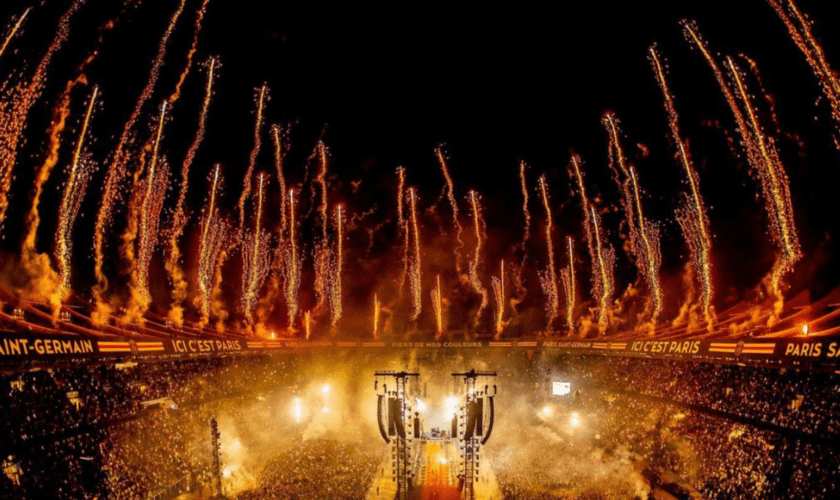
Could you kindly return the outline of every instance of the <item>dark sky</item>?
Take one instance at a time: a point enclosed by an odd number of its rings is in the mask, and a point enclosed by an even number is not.
[[[567,181],[566,167],[572,148],[584,156],[590,190],[602,199],[604,208],[619,202],[606,165],[606,137],[599,122],[604,111],[613,110],[622,118],[627,150],[637,163],[650,215],[663,222],[665,269],[675,270],[684,264],[686,251],[672,213],[684,179],[666,137],[666,116],[645,52],[656,41],[669,62],[672,87],[699,171],[715,235],[715,257],[724,291],[753,287],[772,261],[758,186],[743,161],[730,153],[725,137],[734,133],[732,118],[708,69],[683,39],[677,22],[683,18],[696,19],[710,44],[721,53],[744,53],[758,62],[766,88],[775,99],[783,136],[778,140],[791,181],[797,224],[808,259],[796,273],[804,277],[794,286],[822,291],[837,283],[836,244],[835,199],[839,188],[840,159],[831,142],[832,124],[812,73],[771,8],[763,0],[655,2],[590,1],[552,5],[457,8],[447,5],[333,6],[311,3],[211,0],[196,60],[217,53],[222,61],[207,137],[194,169],[196,210],[206,191],[201,182],[214,161],[224,163],[231,206],[237,198],[252,141],[254,89],[266,80],[272,88],[266,123],[293,123],[287,175],[292,184],[304,181],[306,159],[321,136],[330,147],[336,199],[344,198],[360,212],[376,203],[382,221],[394,212],[394,168],[405,165],[426,206],[436,201],[443,183],[432,149],[445,142],[459,198],[475,187],[482,194],[491,238],[490,251],[501,253],[519,238],[521,219],[517,163],[526,159],[532,185],[541,172],[548,174],[560,234],[578,232],[580,213]],[[104,104],[96,118],[94,155],[103,160],[110,152],[148,72],[149,63],[176,1],[146,0],[107,37],[102,55],[89,72],[90,81],[102,84]],[[114,0],[89,0],[78,16],[66,48],[60,53],[45,96],[50,99],[94,43],[97,27],[116,13]],[[63,0],[35,8],[26,32],[14,42],[19,53],[0,59],[0,78],[26,62],[33,65],[51,38],[56,19],[70,2]],[[179,160],[193,133],[204,77],[194,71],[176,108],[166,150]],[[191,0],[174,37],[156,93],[143,117],[146,123],[182,68],[199,1]],[[801,0],[798,4],[817,21],[816,30],[834,67],[840,67],[840,36],[828,2]],[[32,2],[5,0],[0,5],[0,21],[5,22]],[[271,171],[271,148],[266,135],[258,169]],[[38,159],[42,140],[29,139],[26,157]],[[362,179],[361,193],[352,194],[348,182]],[[27,173],[23,171],[16,182],[25,193]],[[83,105],[86,90],[77,94],[77,109]],[[33,118],[31,137],[37,136],[38,120]]]

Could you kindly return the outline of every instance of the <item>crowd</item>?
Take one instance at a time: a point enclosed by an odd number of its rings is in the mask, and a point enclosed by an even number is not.
[[[837,374],[601,356],[551,356],[544,354],[529,360],[501,361],[496,431],[485,452],[505,499],[546,500],[646,498],[652,488],[713,499],[813,499],[840,498],[840,378]],[[208,483],[212,457],[208,420],[222,409],[244,408],[260,399],[271,405],[262,395],[293,392],[308,358],[300,356],[188,360],[125,366],[97,366],[1,374],[0,384],[0,460],[3,464],[0,486],[4,498],[147,499],[178,481]],[[289,428],[288,438],[252,467],[254,482],[235,496],[244,500],[271,498],[363,498],[379,469],[384,446],[361,446],[329,436],[306,437],[302,427]],[[549,398],[543,382],[558,376],[570,381],[574,392],[564,399]],[[582,424],[571,431],[564,419],[571,412],[579,413]],[[372,367],[378,359],[338,360]],[[553,405],[555,413],[541,413],[544,405]]]
[[[530,369],[530,379],[542,381],[556,376],[569,381],[580,392],[565,399],[549,399],[543,390],[532,402],[530,411],[537,413],[543,404],[556,404],[561,412],[579,412],[586,424],[575,430],[573,444],[598,455],[604,465],[615,463],[610,450],[627,449],[638,469],[645,471],[646,483],[687,498],[736,499],[819,499],[840,497],[840,442],[837,432],[840,419],[840,378],[835,374],[681,362],[597,356],[585,357],[560,356],[534,362]],[[628,498],[625,493],[615,493],[615,486],[575,476],[575,463],[583,460],[580,450],[574,449],[560,419],[553,428],[550,419],[532,426],[533,435],[519,437],[545,450],[545,454],[563,458],[529,466],[529,461],[520,457],[494,464],[506,499],[545,500],[582,498],[581,490],[607,498]],[[545,425],[550,427],[560,438],[546,437]],[[638,499],[651,494],[649,485],[647,494],[635,494]],[[558,478],[569,478],[568,484],[562,484]],[[587,464],[592,471],[599,465]]]
[[[366,447],[323,439],[299,441],[266,463],[259,475],[259,487],[236,496],[240,500],[287,499],[340,500],[361,499],[365,498],[377,470],[384,457],[382,447]]]

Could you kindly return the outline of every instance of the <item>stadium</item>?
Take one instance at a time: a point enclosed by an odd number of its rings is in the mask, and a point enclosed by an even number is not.
[[[382,500],[821,499],[840,498],[840,232],[835,204],[840,178],[840,44],[829,7],[806,0],[694,1],[649,9],[608,0],[569,5],[560,20],[549,10],[373,9],[214,0],[9,0],[0,7],[0,498],[16,499],[351,499]]]

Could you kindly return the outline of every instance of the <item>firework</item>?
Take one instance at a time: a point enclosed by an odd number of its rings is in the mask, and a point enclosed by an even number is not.
[[[698,27],[693,21],[683,20],[681,23],[684,35],[688,41],[696,46],[712,71],[723,95],[735,119],[738,130],[747,130],[745,118],[738,105],[734,94],[726,81],[717,61],[710,51],[705,41],[700,35]],[[663,88],[666,108],[672,132],[679,129],[678,124],[678,116],[666,84]],[[657,64],[658,58],[652,60],[657,78],[661,87],[666,81],[661,64]],[[744,146],[750,147],[748,143]],[[652,56],[657,52],[653,51]]]
[[[505,283],[504,260],[502,260],[500,266],[500,276],[492,278],[492,285],[496,308],[496,313],[494,321],[495,327],[495,337],[499,338],[504,327],[504,323]]]
[[[245,215],[244,213],[246,201],[251,191],[252,178],[256,163],[261,147],[262,141],[261,132],[263,121],[263,114],[267,91],[267,85],[263,84],[259,90],[257,101],[256,115],[254,129],[254,141],[252,149],[250,153],[248,166],[244,178],[243,190],[240,196],[237,206],[239,217],[239,233],[243,235],[244,229]]]
[[[411,223],[413,246],[413,253],[410,264],[409,279],[412,297],[411,321],[416,321],[419,317],[422,307],[421,292],[422,294],[421,274],[420,236],[416,210],[416,193],[414,188],[409,188],[409,196]]]
[[[18,19],[12,29],[5,38],[3,43],[0,47],[0,56],[1,58],[7,48],[11,41],[17,33],[20,28],[31,10],[31,8],[27,8],[24,12]]]
[[[786,173],[772,137],[766,134],[759,122],[739,71],[732,58],[728,56],[727,61],[743,107],[749,119],[749,129],[740,131],[744,137],[749,136],[750,143],[756,145],[748,155],[759,177],[765,201],[765,208],[771,223],[771,234],[779,252],[769,279],[770,292],[775,296],[774,313],[776,317],[782,312],[783,302],[782,292],[784,275],[791,271],[794,265],[802,256],[795,226],[789,185]],[[757,148],[759,155],[754,154]]]
[[[163,101],[154,141],[150,163],[146,175],[139,217],[139,238],[137,244],[137,257],[131,269],[131,297],[123,321],[127,323],[142,323],[144,315],[152,301],[148,282],[151,259],[158,240],[159,216],[165,196],[168,179],[168,170],[165,163],[160,162],[159,151],[167,110],[168,102]]]
[[[104,272],[104,247],[109,225],[112,223],[113,209],[120,191],[122,182],[126,175],[125,163],[127,159],[127,151],[134,127],[140,115],[145,104],[151,97],[159,76],[161,67],[164,61],[170,37],[183,11],[186,0],[181,0],[175,12],[172,16],[158,46],[158,50],[151,67],[147,81],[141,93],[129,118],[125,123],[107,175],[101,204],[97,216],[94,235],[94,273],[96,281],[93,292],[98,311],[92,318],[96,324],[100,324],[106,320],[110,308],[103,299],[103,295],[108,287],[108,282]]]
[[[793,0],[787,0],[787,10],[780,0],[767,0],[785,25],[791,38],[803,54],[817,79],[831,108],[832,117],[835,122],[835,145],[840,148],[838,137],[840,133],[836,127],[840,125],[840,82],[836,73],[830,66],[827,61],[822,47],[812,32],[811,23],[795,4]]]
[[[211,100],[216,62],[215,58],[210,58],[208,65],[207,83],[205,89],[205,96],[199,116],[198,128],[181,166],[181,182],[177,201],[173,217],[172,227],[168,239],[168,251],[165,263],[173,289],[172,294],[173,301],[168,317],[179,326],[183,324],[183,309],[182,304],[187,295],[187,284],[180,261],[181,257],[179,242],[187,223],[187,219],[185,211],[185,203],[189,185],[189,171],[204,137],[206,128],[206,120]]]
[[[381,304],[376,294],[374,294],[374,305],[373,328],[373,338],[376,339],[378,338],[378,328],[381,309]]]
[[[48,138],[47,156],[44,162],[37,171],[35,180],[31,206],[25,221],[27,229],[22,248],[23,263],[26,268],[33,259],[36,253],[36,241],[38,229],[40,225],[40,217],[39,208],[44,184],[48,179],[53,169],[58,162],[61,143],[61,135],[65,128],[67,119],[70,114],[70,91],[74,83],[70,82],[59,99],[59,104],[54,108],[53,119],[48,131]],[[41,268],[40,273],[49,271]]]
[[[215,271],[219,262],[224,259],[223,252],[224,242],[227,236],[228,228],[224,220],[220,220],[216,206],[217,191],[221,180],[220,175],[220,166],[216,165],[213,175],[213,180],[208,205],[204,213],[204,220],[202,225],[199,252],[197,279],[197,287],[199,292],[201,319],[200,323],[202,326],[208,323],[211,312]]]
[[[315,310],[321,311],[329,296],[329,284],[332,262],[332,258],[328,238],[328,188],[326,179],[327,167],[327,150],[323,141],[318,141],[317,152],[320,163],[320,169],[313,183],[320,187],[321,199],[318,209],[321,234],[320,238],[315,244],[314,253],[315,281],[314,286],[317,299]]]
[[[456,269],[457,274],[461,274],[461,254],[460,252],[463,247],[463,242],[461,237],[462,231],[462,227],[459,221],[458,212],[458,205],[454,195],[454,187],[442,148],[438,147],[435,152],[441,167],[443,175],[445,179],[448,199],[452,210],[453,224],[456,230],[456,238],[457,244],[454,250]]]
[[[541,197],[545,211],[546,221],[545,238],[546,236],[547,268],[539,272],[540,281],[545,299],[546,323],[546,331],[550,331],[557,316],[559,307],[559,301],[556,277],[556,268],[553,244],[553,224],[545,178],[544,174],[539,179]]]
[[[342,205],[337,205],[336,210],[335,224],[336,230],[336,249],[334,253],[335,258],[331,267],[332,271],[329,286],[330,291],[329,295],[330,299],[331,325],[335,328],[342,315],[342,274],[343,268],[342,264],[343,260],[343,228],[344,218]]]
[[[405,173],[405,168],[401,166],[397,168],[398,181],[397,194],[397,220],[398,230],[402,231],[404,227],[405,222],[403,204],[404,206]]]
[[[607,243],[602,241],[600,222],[600,218],[595,212],[594,207],[590,207],[590,220],[592,224],[592,232],[594,236],[598,271],[600,288],[599,292],[598,322],[599,330],[602,334],[608,325],[608,315],[610,299],[613,292],[613,266],[615,258],[614,253]]]
[[[528,243],[530,239],[530,233],[531,217],[528,204],[529,198],[525,172],[526,168],[526,164],[523,160],[520,164],[519,174],[523,201],[522,209],[524,222],[523,237],[520,245],[521,257],[513,275],[514,283],[514,294],[510,301],[511,307],[513,314],[517,314],[516,306],[522,302],[525,298],[527,291],[523,283],[522,274],[528,260]]]
[[[280,202],[281,224],[280,233],[282,238],[287,229],[288,221],[286,207],[286,199],[285,194],[287,190],[285,177],[283,169],[283,163],[286,153],[286,149],[283,140],[283,131],[280,125],[275,125],[271,127],[274,141],[275,151],[274,160],[275,158],[275,166],[280,188]]]
[[[561,280],[563,284],[566,304],[566,317],[567,327],[570,335],[574,335],[574,316],[573,316],[575,305],[575,280],[574,257],[574,241],[571,237],[567,237],[567,250],[568,266],[561,271]]]
[[[181,89],[190,72],[192,67],[192,63],[196,50],[202,28],[203,20],[206,13],[206,8],[210,0],[202,0],[202,3],[197,12],[192,41],[187,54],[185,66],[179,77],[174,90],[169,99],[170,106],[174,104],[181,97]],[[210,79],[212,80],[212,69]]]
[[[584,213],[584,224],[585,234],[592,264],[592,294],[598,303],[597,320],[599,332],[603,334],[608,326],[609,306],[613,291],[614,252],[608,243],[602,240],[600,224],[600,219],[597,215],[587,196],[581,170],[581,158],[577,155],[573,155],[571,162],[574,177],[577,181],[581,202],[581,206]]]
[[[98,94],[98,87],[94,87],[90,98],[85,116],[73,155],[59,211],[59,221],[56,236],[56,248],[55,255],[58,263],[59,277],[59,286],[55,293],[55,301],[60,304],[65,301],[70,291],[72,244],[71,234],[81,203],[90,173],[82,160],[84,142]],[[54,313],[59,310],[55,308]]]
[[[637,268],[642,275],[649,289],[652,308],[651,319],[655,323],[662,309],[662,294],[659,278],[659,272],[661,261],[661,256],[659,248],[659,232],[656,225],[645,219],[636,172],[634,166],[628,166],[619,137],[619,131],[616,117],[612,113],[608,113],[604,116],[603,123],[608,129],[609,138],[610,164],[616,174],[615,178],[624,195],[622,202],[630,235],[629,241],[630,251],[633,257]]]
[[[303,316],[303,322],[305,337],[307,340],[310,339],[311,333],[311,311],[306,311]]]
[[[434,313],[436,330],[435,338],[439,339],[444,329],[443,318],[442,290],[440,280],[440,275],[436,275],[436,286],[431,292],[431,296],[432,308]]]
[[[17,151],[23,137],[23,133],[30,110],[41,94],[45,85],[48,70],[54,56],[63,45],[69,34],[69,26],[73,16],[87,0],[75,0],[61,18],[58,25],[55,37],[42,58],[28,84],[14,85],[10,94],[0,99],[0,229],[3,225],[9,204],[8,196],[12,181]]]
[[[398,180],[397,193],[397,228],[400,235],[403,239],[403,254],[402,259],[403,267],[399,283],[399,292],[401,296],[408,274],[409,258],[409,240],[408,225],[404,215],[404,200],[405,178],[405,169],[399,166],[397,169]]]
[[[711,306],[713,292],[711,270],[711,242],[708,219],[704,203],[699,191],[699,177],[693,164],[686,140],[682,137],[679,126],[679,119],[673,97],[669,89],[664,69],[655,47],[651,47],[649,51],[652,67],[658,83],[662,91],[665,108],[668,117],[671,139],[676,146],[678,160],[684,169],[690,188],[682,207],[678,209],[678,219],[691,253],[694,272],[699,276],[701,287],[700,305],[707,324],[711,325],[713,312]],[[701,42],[700,46],[709,61],[715,62]],[[685,24],[687,30],[694,34],[689,25]]]
[[[256,213],[256,218],[253,232],[247,235],[244,242],[243,258],[243,286],[242,305],[246,321],[249,325],[253,322],[252,314],[258,298],[259,288],[267,276],[269,255],[267,249],[268,235],[261,227],[264,194],[265,174],[259,174]]]
[[[488,304],[488,292],[481,283],[479,276],[479,268],[481,260],[481,254],[482,242],[485,236],[483,234],[483,223],[480,206],[476,192],[472,189],[469,194],[472,209],[476,242],[476,247],[471,261],[469,267],[469,281],[475,293],[481,295],[481,301],[475,316],[475,325],[480,321],[481,314]]]
[[[296,204],[294,191],[289,190],[289,214],[288,237],[282,246],[284,250],[282,262],[284,282],[284,295],[287,307],[288,326],[292,327],[298,311],[298,295],[301,278],[301,269],[297,246],[295,211]]]

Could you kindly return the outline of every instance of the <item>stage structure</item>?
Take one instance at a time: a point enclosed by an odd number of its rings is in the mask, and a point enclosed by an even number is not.
[[[215,483],[217,495],[217,498],[224,498],[222,492],[222,479],[220,453],[221,444],[220,439],[221,435],[218,429],[218,424],[215,418],[210,419],[213,459],[213,467],[212,472]]]
[[[419,373],[385,371],[375,373],[375,382],[374,387],[377,394],[377,416],[379,431],[385,442],[391,444],[392,479],[397,482],[397,493],[394,500],[407,500],[411,486],[413,475],[411,467],[411,456],[414,444],[414,440],[420,437],[421,431],[418,411],[412,417],[411,395],[416,391],[415,384],[409,384],[410,377],[417,381]],[[381,384],[379,379],[384,379]]]
[[[465,373],[452,373],[457,387],[458,378],[463,378],[463,402],[453,416],[452,425],[452,437],[459,441],[459,453],[461,460],[459,476],[463,482],[462,495],[463,500],[475,500],[475,483],[480,479],[480,454],[481,446],[489,440],[493,429],[495,414],[495,408],[494,399],[497,393],[495,382],[496,372],[476,372],[474,369]]]

